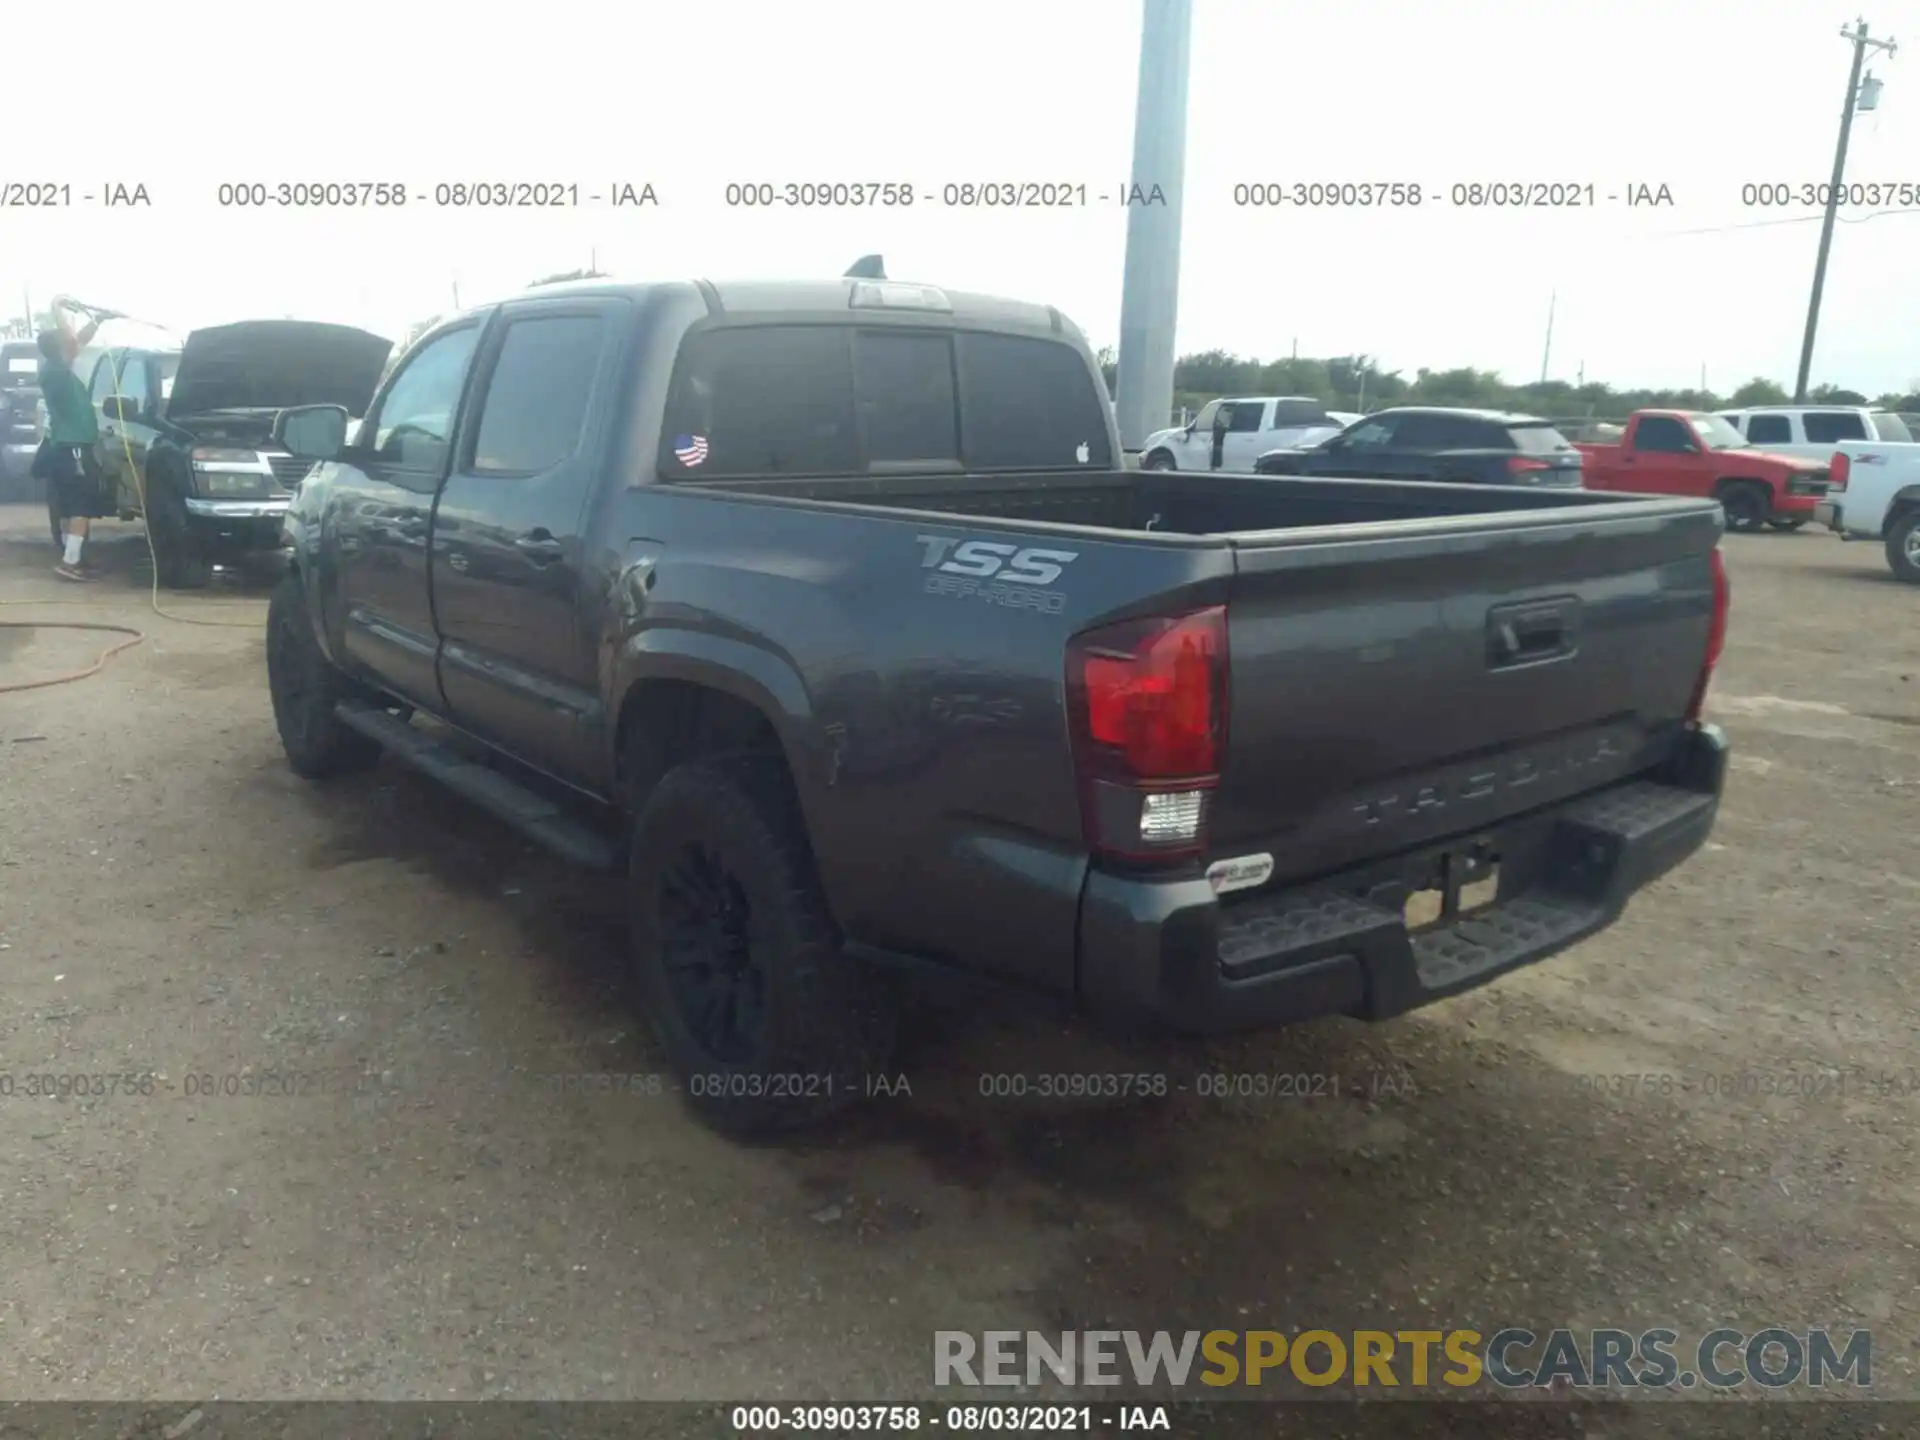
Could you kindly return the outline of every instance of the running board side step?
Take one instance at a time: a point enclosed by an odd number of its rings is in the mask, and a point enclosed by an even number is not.
[[[358,701],[341,701],[334,710],[341,723],[380,744],[386,751],[570,862],[593,870],[611,871],[618,867],[618,847],[534,790],[493,769],[473,761],[427,733],[383,710]]]

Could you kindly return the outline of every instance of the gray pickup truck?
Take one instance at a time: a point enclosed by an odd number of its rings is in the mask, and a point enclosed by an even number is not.
[[[275,441],[313,462],[285,521],[292,563],[270,606],[267,662],[277,726],[293,769],[318,780],[395,754],[565,855],[624,876],[636,990],[702,1118],[736,1133],[800,1123],[857,1097],[889,1058],[903,975],[915,971],[1014,982],[1092,1010],[1206,1033],[1335,1015],[1387,1019],[1563,949],[1614,921],[1629,896],[1701,846],[1718,810],[1726,746],[1699,715],[1727,622],[1719,508],[1710,501],[1455,485],[1159,473],[1125,468],[1097,367],[1079,330],[1052,308],[881,280],[560,286],[458,316],[418,341],[350,438],[344,411],[304,406],[277,417]]]

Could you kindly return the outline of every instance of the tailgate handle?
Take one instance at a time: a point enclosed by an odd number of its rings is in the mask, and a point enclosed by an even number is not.
[[[1495,607],[1488,615],[1488,666],[1495,669],[1534,664],[1571,657],[1577,646],[1578,599],[1567,598]]]

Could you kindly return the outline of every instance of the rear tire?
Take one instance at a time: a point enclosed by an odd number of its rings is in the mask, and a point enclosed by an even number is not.
[[[367,769],[377,762],[381,750],[377,742],[345,726],[334,711],[338,701],[354,694],[354,686],[328,661],[314,634],[302,576],[290,567],[271,596],[267,624],[267,663],[271,701],[284,752],[294,773],[313,781]]]
[[[1753,533],[1763,528],[1770,517],[1771,497],[1763,486],[1747,482],[1735,482],[1721,489],[1720,498],[1725,514],[1726,528],[1733,533]]]
[[[1920,508],[1910,508],[1896,515],[1886,529],[1885,547],[1888,564],[1895,577],[1906,583],[1920,584]]]
[[[897,1025],[897,1000],[884,979],[849,961],[821,890],[789,776],[778,757],[747,753],[704,758],[677,766],[658,782],[634,824],[629,852],[629,892],[635,988],[698,1117],[717,1131],[743,1137],[776,1133],[818,1122],[862,1099],[866,1079],[890,1059]]]

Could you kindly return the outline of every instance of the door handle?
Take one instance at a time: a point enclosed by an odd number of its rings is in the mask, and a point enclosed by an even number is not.
[[[564,552],[561,542],[544,529],[537,529],[516,539],[514,545],[532,564],[545,565],[561,559]]]
[[[1496,669],[1528,665],[1571,656],[1577,650],[1580,603],[1576,596],[1496,607],[1487,614],[1488,667]]]

